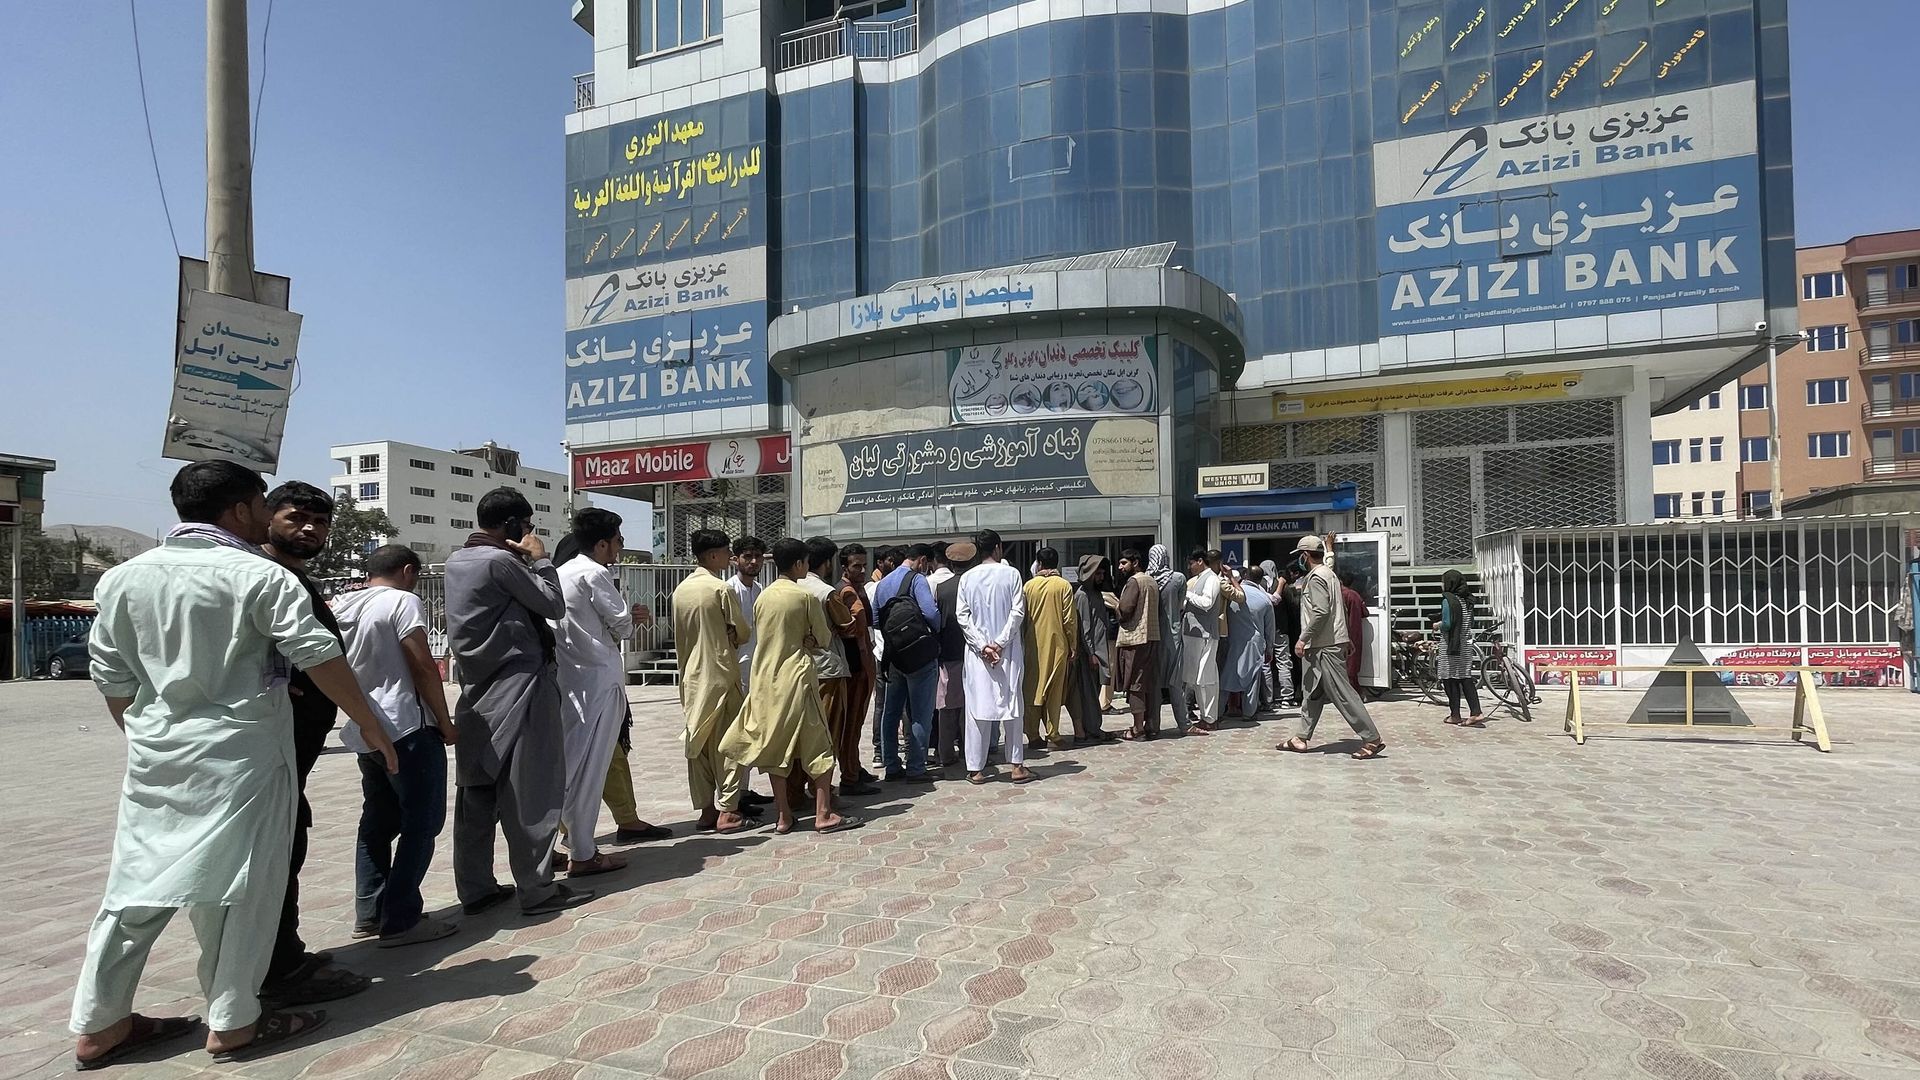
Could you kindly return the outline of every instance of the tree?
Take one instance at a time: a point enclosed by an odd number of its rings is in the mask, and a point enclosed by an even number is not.
[[[344,494],[336,498],[328,545],[308,566],[308,573],[315,577],[362,577],[365,555],[399,532],[381,509],[358,509],[352,497]]]

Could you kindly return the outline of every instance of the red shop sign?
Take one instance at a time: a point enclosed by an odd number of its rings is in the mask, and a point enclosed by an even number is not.
[[[790,473],[791,469],[790,436],[783,434],[757,437],[736,437],[666,446],[577,453],[573,459],[573,484],[579,490],[623,486]]]

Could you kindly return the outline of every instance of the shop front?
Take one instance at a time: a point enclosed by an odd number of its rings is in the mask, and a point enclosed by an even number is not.
[[[1116,557],[1126,548],[1200,543],[1193,476],[1218,453],[1212,406],[1217,386],[1231,383],[1244,360],[1236,303],[1216,286],[1181,269],[1131,266],[1108,269],[1004,271],[920,284],[779,317],[772,328],[773,366],[790,388],[794,417],[795,486],[790,532],[866,542],[954,537],[991,527],[1011,543],[1010,557],[1023,567],[1041,545],[1056,547],[1068,567],[1087,552]]]

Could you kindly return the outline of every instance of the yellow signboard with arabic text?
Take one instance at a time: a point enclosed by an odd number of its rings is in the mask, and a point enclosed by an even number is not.
[[[1272,416],[1276,420],[1351,416],[1390,412],[1442,408],[1465,408],[1565,400],[1578,396],[1586,373],[1567,371],[1459,380],[1378,386],[1297,395],[1275,394],[1272,398]]]

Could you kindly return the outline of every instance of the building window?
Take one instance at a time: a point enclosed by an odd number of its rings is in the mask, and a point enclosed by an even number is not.
[[[1920,264],[1905,264],[1894,267],[1894,286],[1899,289],[1911,289],[1920,288]]]
[[[1695,400],[1688,407],[1688,411],[1699,411],[1703,409],[1714,410],[1719,409],[1722,404],[1722,392],[1717,390],[1710,393],[1703,398]]]
[[[470,520],[451,518],[448,525],[455,528],[470,529],[474,528],[474,522]]]
[[[629,30],[634,60],[719,38],[722,30],[722,0],[629,0]]]
[[[1846,296],[1845,278],[1841,271],[1819,273],[1802,275],[1802,299],[1809,300]]]
[[[1742,493],[1741,497],[1742,513],[1747,516],[1758,516],[1763,514],[1771,508],[1771,493],[1764,491]]]
[[[537,534],[543,537],[551,538],[553,534],[550,530],[543,528],[537,528]]]
[[[425,498],[432,498],[436,497],[435,489],[413,486],[408,489],[412,495]]]
[[[377,482],[369,482],[359,484],[359,499],[376,499],[380,498],[381,485]]]
[[[409,459],[409,464],[412,468],[424,471],[433,471],[437,468],[434,462],[418,459]]]
[[[472,469],[456,465],[450,466],[450,474],[471,478],[474,474]]]
[[[1706,504],[1706,497],[1704,492],[1693,492],[1691,499],[1691,504],[1692,516],[1697,517],[1704,516]]]
[[[1726,493],[1723,489],[1712,492],[1711,503],[1711,510],[1712,514],[1717,516],[1725,513],[1725,497]]]
[[[1741,443],[1741,461],[1747,463],[1770,461],[1770,438],[1763,436],[1744,438]]]
[[[1724,450],[1725,438],[1721,436],[1714,436],[1709,441],[1709,460],[1713,462],[1721,462],[1724,457]]]
[[[449,497],[452,501],[460,503],[472,503],[476,500],[472,494],[460,492],[451,492]]]
[[[1849,380],[1845,377],[1809,380],[1806,384],[1806,400],[1808,405],[1822,405],[1846,403],[1849,399]]]
[[[545,513],[550,513],[552,510],[551,504],[535,503],[534,508],[536,512]]]
[[[1681,495],[1677,493],[1667,493],[1654,495],[1654,514],[1656,518],[1663,519],[1674,518],[1680,516]]]
[[[437,524],[434,516],[428,515],[414,514],[410,516],[410,523],[414,524],[431,525]]]
[[[1850,456],[1850,432],[1845,432],[1809,433],[1808,440],[1808,458],[1819,459],[1844,458]]]
[[[1848,330],[1847,325],[1828,325],[1806,328],[1805,333],[1807,352],[1841,351],[1847,348]]]
[[[1704,438],[1695,437],[1688,440],[1688,460],[1693,463],[1699,463],[1703,461],[1704,455]]]
[[[371,455],[360,455],[359,460],[359,471],[366,472],[379,471],[381,467],[381,455],[373,454]]]
[[[1906,427],[1901,430],[1901,455],[1906,456],[1920,455],[1920,428],[1912,427]]]
[[[1681,440],[1674,440],[1658,440],[1653,443],[1653,464],[1658,465],[1674,464],[1681,462]]]
[[[548,482],[535,480],[534,485],[537,489],[550,490],[552,485]]]
[[[1740,386],[1740,409],[1745,410],[1763,410],[1767,408],[1767,386],[1763,384]]]

